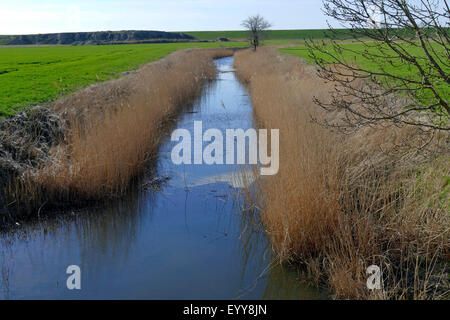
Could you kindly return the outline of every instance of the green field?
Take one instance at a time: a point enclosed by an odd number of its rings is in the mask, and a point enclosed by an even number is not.
[[[62,95],[66,94],[93,83],[119,77],[122,72],[135,69],[141,65],[161,58],[174,51],[194,47],[220,47],[225,43],[168,43],[163,44],[112,45],[96,46],[50,46],[28,47],[0,47],[0,117],[12,115],[27,106],[44,103],[55,99]],[[225,45],[231,47],[238,46],[246,46],[246,42],[229,42]]]
[[[393,61],[392,65],[387,59],[377,59],[375,62],[364,57],[363,54],[358,54],[359,52],[363,53],[366,49],[363,44],[342,44],[343,48],[351,50],[355,52],[343,51],[343,55],[342,55],[346,62],[353,64],[374,72],[382,71],[381,66],[388,72],[405,78],[416,80],[420,80],[421,76],[417,70],[399,61]],[[311,63],[313,62],[312,58],[309,55],[308,48],[304,46],[302,47],[297,47],[283,48],[279,49],[281,52],[300,57]],[[443,81],[438,84],[435,84],[442,96],[448,100],[450,97],[450,86]],[[430,90],[427,90],[422,93],[423,102],[430,103],[434,101],[434,97]],[[416,56],[421,56],[426,57],[421,48],[410,46],[407,51]],[[318,52],[317,56],[326,61],[332,62],[331,58],[327,55]],[[446,56],[441,47],[436,46],[435,49],[437,52],[442,51],[442,57]],[[449,73],[450,69],[443,65],[441,66]],[[336,54],[330,45],[329,49],[331,53]],[[376,50],[372,48],[366,50]],[[378,50],[374,53],[379,53]]]
[[[330,32],[324,29],[307,29],[303,30],[270,30],[266,32],[265,40],[292,40],[317,39],[321,39],[325,37]],[[219,38],[240,39],[245,39],[247,36],[247,31],[190,31],[186,32],[182,32],[202,40],[215,40]],[[343,39],[348,38],[345,28],[341,30],[336,30],[337,34]]]

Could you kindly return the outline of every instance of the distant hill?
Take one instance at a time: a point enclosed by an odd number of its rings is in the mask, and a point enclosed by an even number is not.
[[[59,33],[24,35],[16,35],[0,36],[0,44],[5,45],[73,45],[96,44],[125,43],[152,42],[160,40],[183,41],[195,40],[195,37],[182,33],[155,31],[138,31],[133,30],[129,31],[112,31],[90,32]]]

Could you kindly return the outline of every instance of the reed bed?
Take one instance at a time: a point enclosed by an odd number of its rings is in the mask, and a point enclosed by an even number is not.
[[[192,49],[174,53],[163,59],[145,66],[120,79],[91,86],[71,96],[61,99],[53,104],[53,109],[59,112],[66,121],[65,140],[52,149],[51,160],[38,168],[29,170],[18,180],[9,187],[9,194],[19,209],[29,208],[29,214],[35,214],[41,206],[83,204],[87,201],[97,201],[123,195],[156,157],[159,144],[165,134],[167,121],[174,119],[181,110],[190,106],[208,80],[212,80],[217,75],[213,59],[233,55],[233,51],[224,49]]]
[[[253,102],[255,117],[259,126],[268,129],[280,129],[280,172],[275,176],[258,180],[257,188],[260,192],[252,193],[252,202],[259,208],[266,231],[281,262],[300,266],[307,277],[317,285],[326,285],[337,299],[441,299],[449,297],[448,265],[450,252],[449,179],[450,162],[447,136],[437,136],[426,148],[418,149],[423,145],[424,133],[412,127],[397,127],[384,124],[377,128],[362,128],[350,134],[345,134],[322,125],[327,120],[345,115],[325,112],[313,103],[313,97],[329,98],[333,83],[326,83],[317,77],[314,67],[304,64],[300,59],[284,55],[271,48],[264,48],[257,51],[241,51],[234,56],[238,77],[248,86]],[[366,269],[372,265],[380,266],[382,273],[382,290],[368,290]]]

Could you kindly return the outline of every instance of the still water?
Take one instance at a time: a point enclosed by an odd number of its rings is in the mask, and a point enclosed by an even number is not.
[[[158,177],[163,177],[164,182],[157,188],[142,188],[126,198],[101,208],[91,209],[86,212],[68,212],[61,217],[17,227],[11,232],[0,235],[0,298],[5,299],[317,299],[322,297],[317,290],[302,285],[296,272],[275,264],[270,244],[264,234],[257,214],[242,209],[243,199],[238,192],[242,184],[238,174],[243,168],[230,165],[185,165],[177,166],[172,163],[170,154],[175,143],[168,137],[162,144],[157,164]],[[204,131],[210,128],[220,129],[225,137],[225,129],[253,128],[251,101],[245,89],[236,78],[233,68],[233,57],[215,60],[219,71],[217,80],[206,86],[202,95],[179,119],[176,127],[193,131],[194,121],[202,121]],[[68,290],[66,268],[70,265],[78,265],[81,269],[81,290]]]

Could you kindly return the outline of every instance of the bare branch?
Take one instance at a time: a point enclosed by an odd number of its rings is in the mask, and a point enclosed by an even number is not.
[[[450,15],[447,1],[422,0],[416,4],[403,0],[324,0],[324,13],[339,22],[355,45],[344,44],[338,41],[342,39],[342,30],[339,30],[339,39],[332,27],[329,39],[317,42],[311,40],[307,42],[310,56],[318,66],[319,77],[336,84],[331,101],[323,101],[316,99],[317,104],[330,111],[343,111],[342,119],[352,128],[384,122],[419,126],[426,129],[449,131],[450,108],[448,100],[450,93],[450,40]]]

